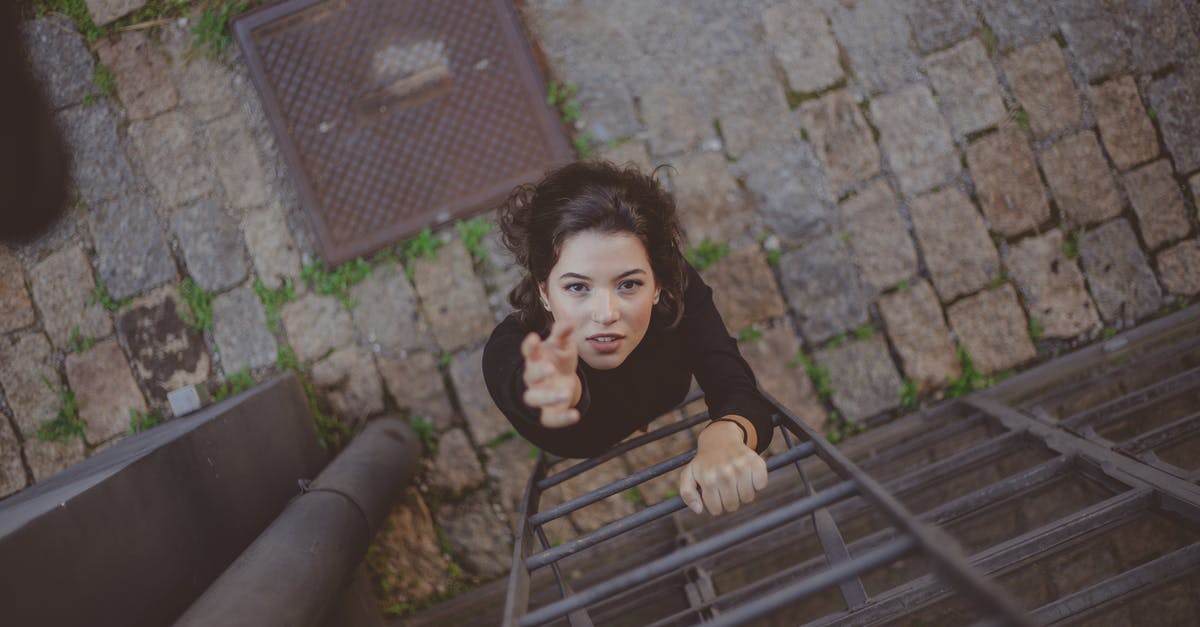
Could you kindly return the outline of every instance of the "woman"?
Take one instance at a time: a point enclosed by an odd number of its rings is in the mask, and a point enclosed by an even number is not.
[[[672,199],[652,177],[605,162],[575,162],[550,173],[538,184],[518,187],[499,211],[504,241],[527,273],[509,295],[516,310],[493,331],[483,354],[485,381],[494,401],[522,436],[548,452],[567,457],[592,457],[606,450],[683,400],[695,375],[714,419],[699,433],[696,456],[681,473],[679,495],[695,513],[733,511],[767,486],[766,464],[759,454],[770,444],[772,407],[756,390],[754,377],[714,307],[710,289],[681,255],[679,226]]]

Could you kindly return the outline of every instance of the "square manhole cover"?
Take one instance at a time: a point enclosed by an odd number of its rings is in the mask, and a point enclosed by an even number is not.
[[[494,204],[516,185],[539,177],[547,169],[574,156],[554,111],[545,103],[545,87],[512,5],[508,0],[291,0],[243,16],[234,22],[234,31],[316,235],[320,252],[328,263],[337,264],[414,234],[425,226],[457,219]]]

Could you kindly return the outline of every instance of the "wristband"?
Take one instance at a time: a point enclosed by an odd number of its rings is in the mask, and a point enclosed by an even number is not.
[[[743,445],[747,445],[748,441],[748,433],[745,427],[739,422],[730,418],[723,418],[714,419],[712,422],[720,422],[722,421],[731,423],[738,427],[741,431],[743,436]]]

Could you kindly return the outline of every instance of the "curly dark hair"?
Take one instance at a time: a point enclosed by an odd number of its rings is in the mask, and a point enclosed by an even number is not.
[[[508,295],[520,321],[528,328],[546,332],[551,322],[540,302],[538,286],[546,282],[566,239],[580,232],[625,233],[633,235],[645,246],[656,282],[661,288],[661,298],[654,308],[654,314],[674,328],[683,316],[683,294],[687,284],[686,262],[681,251],[681,233],[673,199],[655,178],[662,165],[647,176],[634,165],[619,166],[607,161],[590,160],[574,162],[547,173],[541,181],[516,187],[499,209],[499,224],[505,245],[527,273]]]

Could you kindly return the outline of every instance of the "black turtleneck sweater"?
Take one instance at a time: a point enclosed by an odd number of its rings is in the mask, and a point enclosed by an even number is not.
[[[512,314],[499,324],[490,337],[483,354],[484,380],[495,403],[523,437],[546,451],[564,457],[592,457],[601,453],[673,408],[686,397],[693,374],[703,391],[712,418],[735,414],[749,419],[756,427],[758,453],[766,450],[771,440],[771,405],[757,390],[754,375],[729,334],[713,302],[711,290],[692,267],[688,266],[689,283],[684,295],[684,315],[676,329],[666,329],[667,324],[653,315],[646,336],[618,368],[596,371],[580,359],[577,370],[583,389],[578,408],[581,419],[569,427],[552,429],[541,426],[538,410],[528,407],[522,400],[526,387],[523,380],[524,361],[519,344],[530,331]]]

